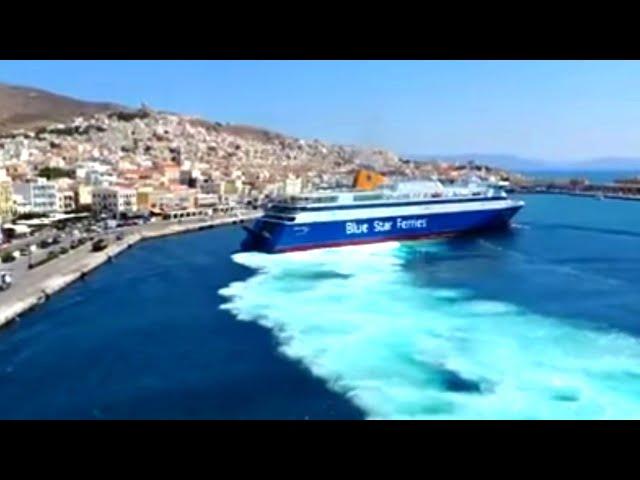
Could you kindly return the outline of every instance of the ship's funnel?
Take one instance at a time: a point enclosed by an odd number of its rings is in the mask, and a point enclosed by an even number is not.
[[[362,169],[357,171],[354,177],[353,186],[355,189],[364,190],[370,190],[374,189],[383,184],[387,180],[384,176],[376,172],[369,170]]]

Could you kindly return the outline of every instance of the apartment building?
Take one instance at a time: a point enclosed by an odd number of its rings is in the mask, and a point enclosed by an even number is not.
[[[5,221],[11,218],[14,212],[12,180],[8,177],[4,168],[0,168],[0,226]]]
[[[93,210],[99,214],[104,214],[116,218],[122,215],[129,215],[138,212],[137,203],[137,193],[135,189],[117,186],[111,187],[97,187],[92,190],[92,202]]]
[[[57,185],[43,178],[38,177],[24,182],[19,182],[14,185],[13,191],[21,197],[31,212],[43,214],[56,212],[58,209],[58,202]]]

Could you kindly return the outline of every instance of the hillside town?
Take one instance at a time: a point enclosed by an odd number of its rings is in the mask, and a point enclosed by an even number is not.
[[[78,117],[66,124],[55,124],[32,131],[13,131],[0,135],[0,223],[6,227],[17,220],[53,214],[87,213],[100,218],[131,218],[154,215],[172,218],[197,216],[206,211],[225,212],[240,208],[257,208],[278,195],[291,195],[311,190],[349,186],[357,169],[365,167],[374,169],[390,177],[409,178],[437,177],[444,180],[454,180],[468,171],[469,165],[452,165],[445,162],[414,162],[402,159],[390,151],[327,144],[318,140],[301,140],[250,127],[212,123],[193,117],[157,112],[144,106],[136,110],[99,113],[89,117]],[[481,177],[494,181],[509,179],[507,173],[480,167],[473,172]]]

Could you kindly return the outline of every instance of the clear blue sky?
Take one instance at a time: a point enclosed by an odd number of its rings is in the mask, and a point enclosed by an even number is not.
[[[401,153],[509,153],[552,160],[568,160],[604,156],[640,156],[640,61],[610,61],[293,61],[1,61],[0,82],[38,87],[85,99],[111,101],[137,106],[142,100],[155,108],[203,116],[211,120],[258,125],[300,137],[387,147]]]

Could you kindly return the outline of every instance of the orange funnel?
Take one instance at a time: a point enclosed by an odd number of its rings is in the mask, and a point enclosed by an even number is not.
[[[384,183],[386,179],[384,176],[376,172],[362,169],[356,172],[353,183],[353,187],[357,189],[364,190],[371,190],[376,188]]]

